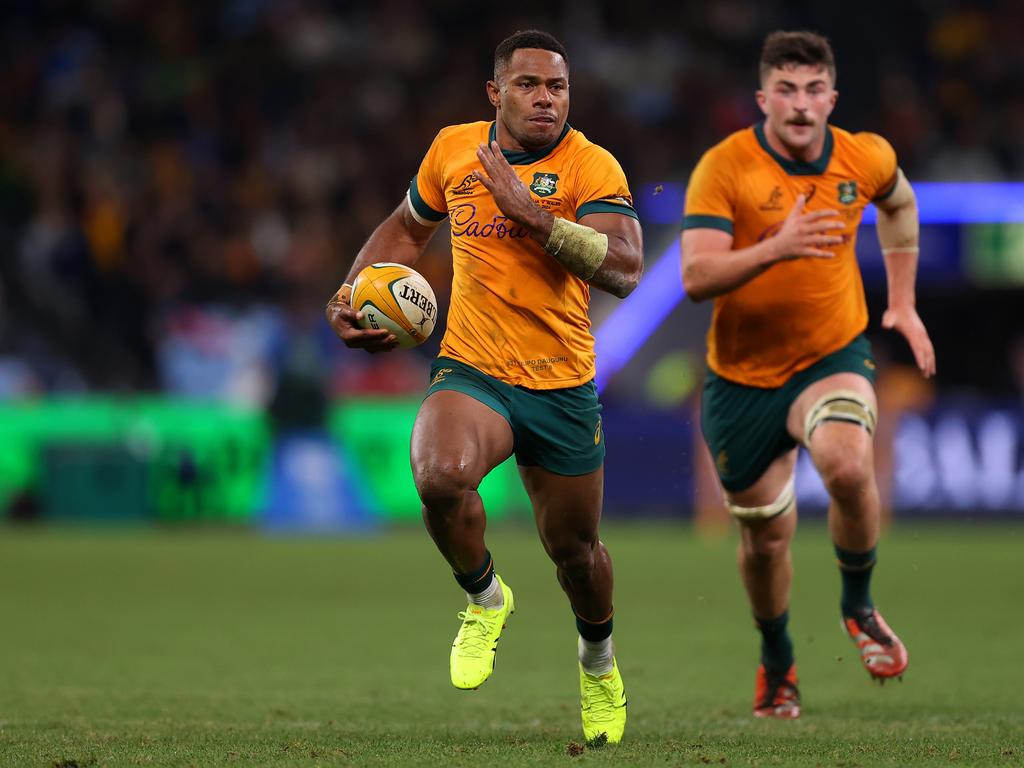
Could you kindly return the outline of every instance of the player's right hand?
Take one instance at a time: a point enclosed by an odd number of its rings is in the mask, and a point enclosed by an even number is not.
[[[363,349],[371,353],[383,352],[391,350],[398,346],[397,338],[389,331],[385,329],[374,330],[361,328],[358,323],[363,317],[363,313],[355,311],[346,301],[342,301],[337,294],[328,302],[325,312],[327,322],[347,347],[355,349]]]
[[[836,253],[825,249],[829,246],[839,245],[844,241],[843,235],[836,233],[844,228],[843,222],[837,218],[839,212],[834,209],[828,209],[805,212],[806,195],[800,195],[775,236],[776,251],[780,260],[803,258],[832,258]]]

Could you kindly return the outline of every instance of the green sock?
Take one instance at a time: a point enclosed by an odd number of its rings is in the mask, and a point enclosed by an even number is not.
[[[776,675],[781,675],[787,672],[794,662],[793,645],[787,629],[788,621],[788,610],[773,619],[762,619],[755,617],[756,624],[762,635],[761,660],[767,671]]]
[[[856,553],[834,546],[842,579],[841,609],[843,616],[854,617],[870,612],[874,607],[870,594],[870,583],[872,571],[877,559],[875,547],[864,553]]]

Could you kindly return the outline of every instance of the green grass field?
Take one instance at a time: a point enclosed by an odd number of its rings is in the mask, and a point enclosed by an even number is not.
[[[502,640],[495,675],[477,692],[455,691],[447,680],[447,659],[463,598],[425,533],[416,528],[359,539],[275,539],[239,532],[0,531],[0,764],[14,766],[312,766],[783,765],[788,766],[1021,765],[1024,759],[1024,527],[951,528],[906,525],[885,535],[874,597],[912,652],[906,680],[880,688],[870,682],[838,626],[838,578],[824,529],[807,526],[794,545],[796,575],[792,612],[805,715],[797,722],[754,722],[749,711],[758,645],[734,568],[734,537],[703,541],[682,525],[608,525],[603,532],[616,564],[616,641],[629,697],[629,725],[622,745],[570,754],[580,737],[573,619],[532,529],[512,524],[493,528],[488,537],[499,570],[516,592],[517,612]]]

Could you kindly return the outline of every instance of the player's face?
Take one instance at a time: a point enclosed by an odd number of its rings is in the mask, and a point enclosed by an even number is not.
[[[817,149],[822,142],[828,118],[836,103],[837,94],[828,69],[824,67],[818,68],[807,65],[796,65],[773,69],[757,93],[757,101],[766,118],[766,128],[793,153],[801,156],[807,149]]]
[[[563,58],[555,52],[539,49],[515,49],[507,66],[496,81],[489,81],[487,85],[489,99],[496,108],[500,142],[505,149],[535,150],[551,144],[558,138],[566,122],[569,105],[568,69]]]

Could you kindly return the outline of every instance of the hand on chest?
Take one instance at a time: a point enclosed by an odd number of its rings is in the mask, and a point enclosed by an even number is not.
[[[844,233],[851,238],[860,222],[867,201],[857,180],[838,174],[827,174],[810,177],[761,177],[754,175],[745,179],[737,202],[736,221],[739,227],[748,222],[748,228],[759,242],[777,232],[794,207],[799,196],[804,195],[804,212],[827,210],[836,211],[836,218],[845,223]]]

